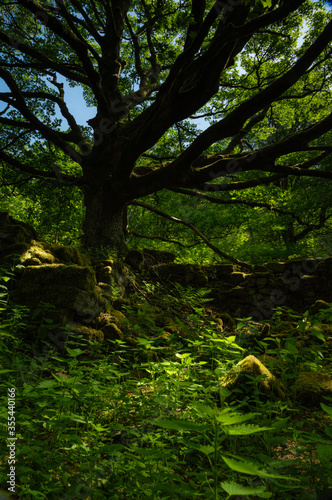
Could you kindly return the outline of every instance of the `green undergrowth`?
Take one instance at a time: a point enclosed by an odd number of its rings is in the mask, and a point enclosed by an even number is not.
[[[7,446],[8,391],[15,389],[15,464],[16,486],[12,498],[29,499],[97,499],[126,500],[148,498],[156,500],[253,498],[292,499],[314,498],[321,492],[332,487],[330,472],[332,454],[331,399],[309,412],[296,402],[278,401],[260,393],[255,379],[243,390],[230,391],[223,386],[222,380],[239,361],[249,354],[274,357],[279,363],[278,373],[282,381],[290,385],[303,363],[309,363],[309,369],[327,370],[332,357],[319,327],[332,322],[329,313],[322,311],[313,317],[297,315],[290,318],[291,312],[280,309],[264,330],[248,319],[238,320],[236,329],[221,329],[220,320],[209,311],[205,291],[185,290],[178,286],[171,292],[143,282],[122,308],[124,340],[110,341],[102,345],[58,328],[48,316],[49,306],[45,305],[32,318],[26,308],[14,303],[8,289],[13,270],[2,271],[0,300],[1,316],[1,435],[0,485],[8,493],[9,453]],[[67,339],[52,346],[44,339],[58,337]],[[298,341],[307,342],[307,336],[312,340],[309,350],[303,350]],[[33,344],[26,344],[25,338],[35,338]]]

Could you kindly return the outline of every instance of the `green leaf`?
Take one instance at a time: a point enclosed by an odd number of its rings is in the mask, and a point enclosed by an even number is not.
[[[193,422],[182,420],[154,420],[153,424],[168,430],[184,431],[188,431],[201,433],[205,433],[209,428],[209,426],[205,424],[201,424]]]
[[[285,349],[289,351],[291,353],[296,355],[297,353],[298,355],[298,350],[295,345],[297,341],[297,339],[287,339],[285,343]]]
[[[51,388],[59,385],[57,381],[55,380],[47,380],[40,382],[37,387],[42,388]]]
[[[246,425],[237,425],[230,428],[224,429],[224,432],[229,435],[250,435],[253,433],[261,432],[273,429],[270,427],[260,427],[253,424],[248,424]]]
[[[68,347],[66,347],[66,349],[69,355],[75,357],[76,357],[84,353],[85,351],[81,349],[77,348],[78,349],[72,349]]]
[[[324,411],[327,412],[332,418],[332,407],[330,406],[325,405],[324,403],[320,403],[321,406]]]
[[[279,419],[278,419],[274,422],[271,425],[271,427],[274,429],[272,430],[278,431],[282,429],[286,424],[290,418],[291,417],[287,417]]]
[[[215,407],[210,406],[202,404],[203,403],[196,403],[194,407],[194,408],[200,415],[205,416],[214,416],[216,411]]]
[[[198,450],[207,455],[209,455],[215,452],[215,447],[210,445],[202,445],[197,448]]]
[[[270,498],[272,495],[272,493],[266,491],[266,486],[251,487],[243,486],[239,484],[232,481],[233,482],[224,482],[220,483],[222,488],[227,492],[229,496],[241,495],[246,496],[254,495],[260,498]]]
[[[217,416],[217,421],[223,425],[231,425],[245,422],[246,421],[253,419],[254,417],[258,415],[258,413],[249,413],[245,414],[235,413],[227,413],[227,412]]]
[[[70,415],[66,416],[66,417],[75,422],[85,424],[88,422],[81,417],[82,416],[71,414],[73,415]],[[91,423],[90,421],[89,423]]]
[[[319,459],[323,462],[328,462],[332,461],[332,443],[327,443],[329,444],[321,444],[317,445],[317,452]]]
[[[175,356],[181,359],[185,359],[191,355],[191,353],[184,353],[182,354],[176,353]]]
[[[325,426],[324,431],[328,437],[329,436],[331,439],[332,437],[332,429],[329,427]]]
[[[283,479],[291,480],[295,481],[299,481],[299,479],[288,476],[283,476],[279,475],[271,474],[259,468],[254,464],[245,460],[241,459],[240,461],[228,457],[222,456],[225,463],[233,470],[237,472],[251,475],[255,475],[266,478]]]
[[[326,341],[326,340],[324,336],[322,333],[322,332],[315,328],[314,327],[311,331],[311,332],[315,337],[324,342]]]

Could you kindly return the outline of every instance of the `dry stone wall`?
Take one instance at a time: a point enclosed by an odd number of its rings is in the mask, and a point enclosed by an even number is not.
[[[135,281],[135,271],[147,273],[151,280],[163,283],[179,283],[186,287],[209,288],[213,307],[234,317],[251,317],[258,322],[270,317],[275,307],[286,306],[300,312],[304,311],[317,300],[332,302],[332,258],[299,260],[278,263],[276,262],[254,267],[252,273],[244,273],[231,264],[205,265],[177,264],[173,253],[153,250],[133,250],[129,252],[124,263],[107,260],[92,263],[90,259],[75,248],[56,245],[40,241],[35,231],[27,224],[15,220],[8,213],[0,212],[0,259],[4,261],[14,255],[19,256],[19,261],[25,268],[17,272],[18,282],[17,290],[22,302],[34,308],[42,301],[53,304],[63,325],[68,321],[78,321],[89,324],[101,313],[112,298],[112,287],[114,283],[123,288],[123,294],[130,293],[131,286]]]
[[[317,299],[332,303],[332,258],[326,259],[315,259],[297,260],[286,262],[276,262],[254,267],[253,272],[249,274],[238,271],[234,265],[209,265],[205,266],[172,264],[160,264],[150,267],[150,276],[156,280],[176,282],[186,286],[211,288],[212,305],[222,312],[226,312],[236,317],[243,317],[252,316],[254,320],[259,321],[269,318],[276,307],[285,306],[304,313]]]

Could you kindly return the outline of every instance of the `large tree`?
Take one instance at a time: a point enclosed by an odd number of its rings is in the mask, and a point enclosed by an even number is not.
[[[82,189],[85,203],[84,242],[86,247],[109,246],[121,251],[124,246],[124,214],[128,205],[150,194],[164,189],[222,204],[222,193],[275,183],[290,176],[319,177],[326,182],[332,179],[331,163],[325,160],[332,151],[329,133],[332,127],[332,110],[330,97],[332,22],[323,2],[303,0],[111,0],[2,0],[0,23],[0,100],[3,104],[0,114],[0,160],[5,173],[15,184],[36,178],[53,179]],[[87,105],[96,106],[96,115],[85,127],[78,123],[66,99],[64,79],[72,86],[82,86]],[[306,33],[299,32],[304,19]]]

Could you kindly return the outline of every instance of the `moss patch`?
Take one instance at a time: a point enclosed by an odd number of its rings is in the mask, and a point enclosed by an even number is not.
[[[320,402],[325,402],[324,396],[332,397],[332,375],[324,372],[301,372],[299,375],[294,387],[297,400],[301,402],[302,404],[310,407],[319,406]]]
[[[104,335],[102,331],[101,330],[97,330],[89,327],[77,324],[73,325],[70,325],[71,332],[75,335],[75,334],[79,335],[83,335],[84,337],[90,341],[97,341],[101,343],[104,341]]]
[[[54,284],[74,287],[86,290],[93,290],[96,285],[95,275],[91,267],[82,267],[75,265],[67,266],[63,264],[46,264],[48,265],[32,266],[28,266],[24,271],[22,277],[23,284],[20,287],[24,286],[28,287],[30,283],[37,283],[41,285],[54,285]]]
[[[222,379],[222,386],[228,389],[232,389],[235,387],[240,388],[246,391],[248,390],[248,382],[251,383],[251,377],[257,378],[257,383],[261,391],[265,394],[274,395],[280,397],[281,399],[285,399],[285,392],[281,383],[276,378],[266,367],[262,362],[253,355],[249,355],[237,364],[230,374]]]

